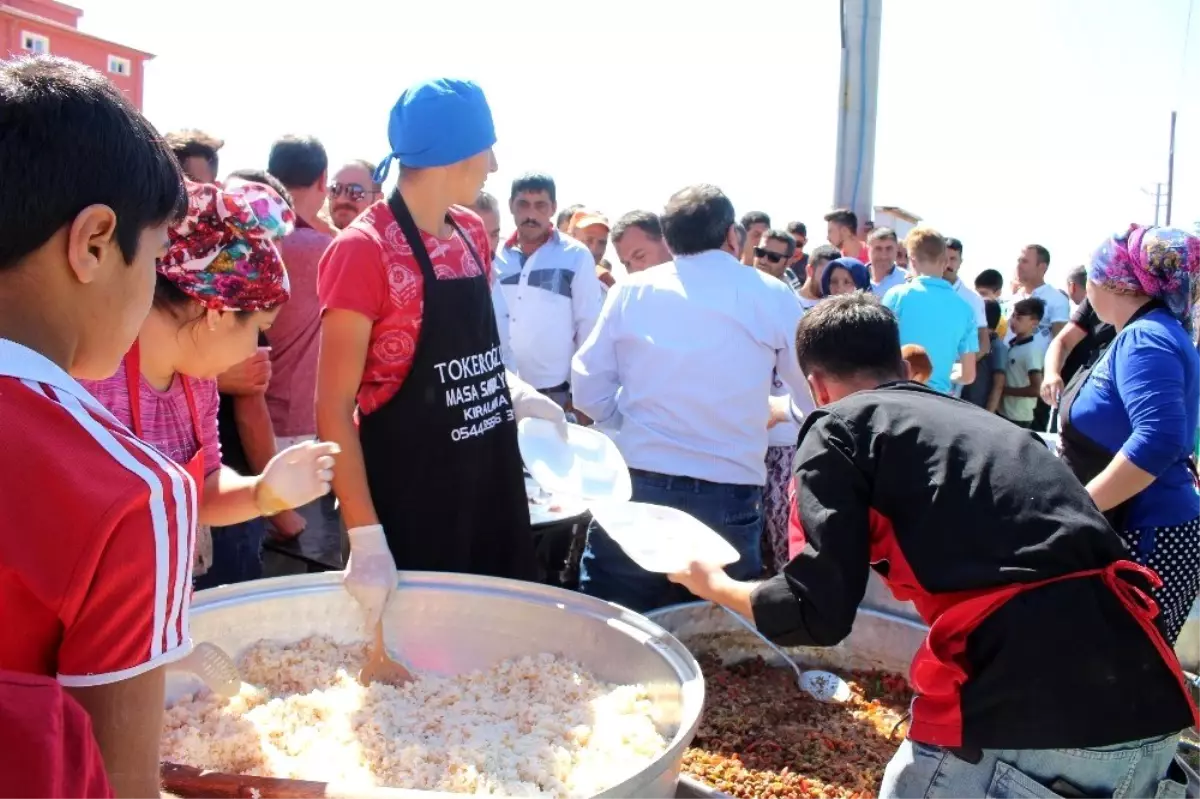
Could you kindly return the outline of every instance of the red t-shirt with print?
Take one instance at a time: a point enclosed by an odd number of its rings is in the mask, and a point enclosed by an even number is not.
[[[318,289],[322,314],[329,310],[349,310],[367,317],[373,323],[357,403],[361,414],[371,414],[394,396],[411,370],[423,318],[424,279],[412,250],[384,199],[372,205],[334,240],[319,264]],[[482,220],[469,209],[454,205],[448,213],[470,241],[483,264],[479,264],[456,231],[447,239],[441,239],[422,231],[424,243],[429,253],[437,280],[477,277],[481,272],[491,281],[491,247]],[[437,324],[453,324],[453,320],[437,320]]]

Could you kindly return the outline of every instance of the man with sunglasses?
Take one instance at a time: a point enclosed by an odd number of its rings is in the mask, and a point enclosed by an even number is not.
[[[343,230],[368,207],[382,196],[382,187],[373,181],[374,165],[364,160],[354,160],[340,168],[335,174],[328,188],[330,218],[337,230]]]
[[[796,249],[796,241],[790,233],[777,229],[771,229],[766,232],[758,245],[754,247],[754,266],[762,272],[778,279],[782,279]]]

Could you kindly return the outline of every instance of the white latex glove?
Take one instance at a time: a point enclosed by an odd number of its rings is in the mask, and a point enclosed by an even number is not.
[[[507,377],[515,415],[518,421],[524,418],[539,418],[553,422],[563,438],[567,438],[567,422],[563,409],[551,399],[538,391],[509,371]]]
[[[394,560],[387,543],[382,525],[377,524],[349,529],[348,533],[351,551],[343,577],[343,585],[361,606],[368,631],[373,630],[380,620],[389,599],[396,586],[398,574]]]
[[[328,493],[333,475],[334,456],[341,451],[337,444],[332,442],[305,442],[288,448],[277,454],[268,464],[259,478],[255,487],[255,501],[263,516],[272,516],[284,511],[305,505]]]

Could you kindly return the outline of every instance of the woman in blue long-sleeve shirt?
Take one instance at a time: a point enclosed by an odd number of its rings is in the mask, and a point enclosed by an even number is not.
[[[1200,238],[1178,229],[1136,227],[1107,241],[1094,253],[1088,272],[1087,294],[1098,317],[1116,327],[1118,336],[1092,368],[1076,377],[1063,394],[1059,410],[1063,422],[1062,455],[1121,536],[1134,559],[1157,572],[1164,584],[1153,594],[1160,607],[1159,626],[1167,640],[1173,644],[1200,589],[1200,498],[1193,459],[1200,412],[1200,357],[1190,337],[1191,314],[1200,284]]]

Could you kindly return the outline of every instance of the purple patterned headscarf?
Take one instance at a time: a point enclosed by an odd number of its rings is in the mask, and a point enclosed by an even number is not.
[[[1093,253],[1088,270],[1088,280],[1121,293],[1140,293],[1162,301],[1190,332],[1192,325],[1192,311],[1200,295],[1200,237],[1177,228],[1133,226],[1127,232],[1110,237]]]

